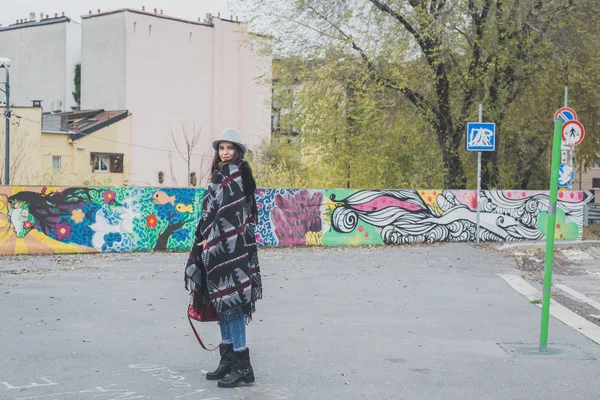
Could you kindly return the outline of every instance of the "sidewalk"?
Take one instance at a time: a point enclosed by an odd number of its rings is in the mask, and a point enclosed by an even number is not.
[[[258,303],[254,321],[249,326],[249,346],[258,384],[233,390],[217,389],[216,384],[205,380],[201,373],[216,366],[217,354],[204,352],[195,341],[185,315],[187,300],[183,287],[182,266],[187,255],[170,253],[1,258],[0,277],[0,365],[0,399],[135,399],[347,399],[596,399],[600,390],[597,361],[600,357],[600,346],[552,317],[549,337],[551,354],[541,356],[536,350],[539,338],[540,309],[512,288],[496,274],[521,274],[511,253],[462,244],[405,247],[272,249],[261,251],[265,298]],[[205,323],[199,327],[207,338],[217,338],[217,327]]]

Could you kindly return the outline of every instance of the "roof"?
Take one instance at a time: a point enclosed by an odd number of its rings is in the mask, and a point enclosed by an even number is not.
[[[113,11],[103,12],[85,15],[81,16],[82,20],[87,19],[109,15],[126,12],[129,12],[159,18],[181,22],[195,25],[199,25],[211,27],[213,26],[212,23],[203,22],[184,19],[151,12],[143,11],[127,8],[115,10]]]
[[[77,140],[99,130],[126,118],[129,114],[128,110],[122,110],[106,111],[101,108],[96,110],[87,110],[42,114],[42,132],[69,135],[72,140]]]
[[[0,27],[0,32],[5,31],[24,28],[49,25],[59,23],[67,22],[71,22],[70,18],[63,16],[60,17],[44,19],[40,21],[33,21],[15,24],[10,25],[6,27]]]

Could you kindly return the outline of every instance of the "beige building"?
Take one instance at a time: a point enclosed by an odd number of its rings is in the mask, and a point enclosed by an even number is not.
[[[600,166],[596,162],[593,167],[585,172],[575,169],[575,180],[573,186],[573,190],[589,190],[593,192],[595,196],[595,202],[600,204]]]
[[[10,135],[10,165],[11,185],[18,186],[40,185],[67,186],[107,185],[124,186],[129,184],[131,165],[131,116],[127,110],[117,111],[91,110],[57,113],[42,113],[42,108],[24,107],[11,108],[12,113]],[[5,128],[3,123],[0,129],[0,153],[4,155]],[[0,166],[4,172],[4,156]],[[4,108],[0,108],[0,113],[4,112]]]

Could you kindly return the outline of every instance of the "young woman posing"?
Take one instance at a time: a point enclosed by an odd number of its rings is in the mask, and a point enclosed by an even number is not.
[[[222,340],[219,350],[221,355],[219,366],[214,372],[206,373],[207,380],[218,380],[218,387],[237,387],[241,382],[252,383],[255,379],[249,356],[249,350],[246,345],[246,324],[250,321],[255,310],[255,302],[262,297],[262,285],[255,236],[255,226],[258,216],[254,194],[256,186],[251,169],[244,157],[247,150],[238,131],[233,129],[225,129],[220,138],[211,143],[216,153],[211,168],[212,177],[202,202],[202,215],[196,231],[195,239],[186,270],[193,264],[201,271],[201,278],[193,282],[194,300],[205,306],[210,303],[214,304],[218,314]],[[186,284],[189,279],[186,273]]]

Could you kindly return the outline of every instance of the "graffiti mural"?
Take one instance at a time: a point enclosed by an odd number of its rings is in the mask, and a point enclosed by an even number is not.
[[[109,188],[13,188],[10,193],[0,192],[0,246],[3,254],[74,252],[125,252],[159,250],[188,250],[200,213],[201,201],[204,191],[196,189]]]
[[[440,192],[433,191],[397,190],[390,191],[384,190],[374,191],[364,190],[347,194],[329,191],[328,222],[331,227],[330,235],[364,233],[364,238],[369,239],[367,228],[373,228],[384,244],[405,244],[415,242],[472,241],[476,240],[476,192],[447,190]],[[481,198],[480,237],[482,241],[509,241],[542,240],[545,236],[548,206],[548,194],[540,192],[484,191]],[[559,197],[557,216],[557,239],[581,239],[583,220],[584,196],[583,192],[570,192]]]
[[[257,231],[258,244],[270,246],[279,245],[322,245],[323,205],[323,190],[293,190],[269,189],[257,191],[257,203],[259,210],[259,225]]]
[[[0,254],[25,254],[95,252],[188,251],[199,219],[204,189],[182,188],[68,188],[52,187],[36,188],[4,187],[0,190]],[[382,190],[260,189],[256,192],[259,220],[256,229],[257,243],[261,246],[304,246],[308,245],[345,246],[398,244],[421,242],[476,241],[477,191],[453,190]],[[548,193],[529,191],[484,191],[481,198],[480,237],[482,241],[506,241],[541,240],[546,236],[548,215]],[[556,239],[581,240],[585,205],[594,198],[589,192],[559,191],[555,233]]]

